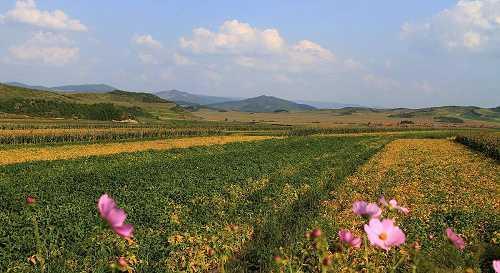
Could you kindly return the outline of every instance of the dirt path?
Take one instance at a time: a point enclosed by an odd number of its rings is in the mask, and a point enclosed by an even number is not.
[[[4,165],[20,163],[32,161],[44,161],[79,158],[81,157],[109,155],[123,153],[135,152],[151,150],[165,150],[179,148],[186,148],[196,146],[202,146],[224,144],[234,142],[240,142],[255,141],[276,138],[269,136],[215,136],[211,137],[196,137],[177,139],[159,140],[115,143],[92,144],[72,145],[54,146],[12,149],[0,151],[0,165]]]

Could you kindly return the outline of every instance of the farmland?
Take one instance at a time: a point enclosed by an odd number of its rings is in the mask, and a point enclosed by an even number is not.
[[[210,120],[195,113],[175,112],[189,118],[165,120],[165,115],[152,112],[150,102],[138,102],[137,97],[121,94],[69,94],[57,99],[72,102],[88,97],[119,101],[117,96],[125,96],[119,107],[139,105],[153,115],[126,122],[2,114],[0,128],[0,272],[110,272],[118,270],[144,272],[353,272],[365,270],[385,272],[392,260],[402,258],[397,272],[405,272],[417,266],[420,272],[470,269],[487,271],[488,263],[498,253],[499,206],[498,130],[494,121],[468,121],[460,125],[427,124],[416,116],[413,124],[401,124],[401,118],[394,118],[394,124],[384,124],[389,112],[367,114],[351,113],[351,121],[331,122],[332,112],[320,111],[309,113],[268,113],[263,115],[284,117],[282,121],[235,119]],[[351,213],[351,203],[357,200],[375,201],[381,194],[395,199],[412,210],[406,218],[389,213],[407,234],[407,242],[396,252],[381,253],[375,250],[342,252],[336,232],[340,229],[349,229],[359,236],[362,222]],[[127,222],[134,227],[134,238],[122,239],[105,224],[96,208],[96,200],[106,192],[128,213]],[[467,239],[467,251],[459,252],[453,249],[440,237],[444,228],[450,226]],[[303,235],[314,229],[322,231],[323,235],[312,241]],[[314,113],[326,116],[323,123],[307,123]],[[421,244],[421,254],[417,260],[410,245]],[[444,263],[436,253],[445,253],[452,258]],[[36,200],[33,204],[25,204],[29,198]],[[118,259],[125,261],[126,267],[119,265]]]
[[[246,255],[233,266],[256,266],[268,260],[273,250],[283,243],[292,243],[293,239],[301,236],[303,226],[322,197],[342,179],[384,145],[388,141],[375,137],[345,138],[330,138],[326,137],[300,138],[285,140],[269,140],[247,144],[238,144],[162,152],[146,152],[50,163],[29,163],[1,168],[2,226],[2,269],[11,268],[18,272],[34,270],[25,260],[25,255],[37,252],[33,244],[32,227],[24,225],[29,212],[21,206],[23,196],[31,194],[40,198],[36,213],[42,226],[44,241],[44,255],[52,272],[58,268],[82,271],[101,271],[108,265],[110,256],[118,255],[113,234],[99,228],[98,216],[94,213],[95,201],[100,193],[107,192],[119,199],[129,213],[131,222],[135,224],[138,248],[134,254],[142,260],[137,270],[151,272],[186,268],[188,264],[200,269],[214,266],[238,253]],[[205,257],[205,247],[212,247],[217,254],[212,257]],[[283,237],[281,230],[286,227],[290,236]],[[232,225],[238,226],[237,231],[227,228]],[[26,182],[18,188],[18,181]]]
[[[418,240],[430,256],[441,245],[425,239],[422,234],[431,233],[438,237],[443,226],[455,223],[471,243],[489,243],[494,231],[498,230],[498,163],[445,138],[460,133],[452,131],[396,131],[379,132],[315,130],[311,131],[297,129],[284,135],[244,136],[245,130],[236,135],[181,138],[169,140],[133,140],[125,142],[104,141],[93,144],[86,142],[20,145],[5,144],[1,153],[4,166],[0,166],[0,239],[0,269],[14,272],[65,271],[106,272],[117,256],[125,256],[136,272],[206,272],[217,269],[232,272],[273,271],[276,267],[272,257],[278,254],[298,262],[304,242],[303,232],[319,227],[334,240],[334,230],[355,227],[360,223],[348,214],[349,203],[357,199],[372,199],[382,194],[397,198],[415,213],[401,224],[410,233],[409,241]],[[101,193],[109,193],[129,215],[129,221],[135,228],[134,242],[129,245],[104,226],[95,210],[95,202]],[[36,196],[37,205],[27,207],[23,204],[25,196]],[[458,259],[458,266],[481,267],[480,262],[469,262]],[[448,190],[454,187],[454,195],[447,195]],[[460,196],[468,198],[464,203]]]

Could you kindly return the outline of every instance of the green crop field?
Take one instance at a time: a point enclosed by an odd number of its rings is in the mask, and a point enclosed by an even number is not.
[[[362,251],[348,259],[337,249],[335,232],[339,229],[354,227],[350,216],[343,216],[353,198],[376,198],[369,190],[365,196],[356,194],[367,191],[362,188],[386,183],[384,175],[393,182],[377,194],[397,193],[394,197],[419,210],[403,226],[410,240],[401,249],[402,257],[407,257],[397,272],[409,270],[414,262],[410,256],[405,256],[410,245],[420,242],[430,258],[438,248],[419,236],[431,231],[437,238],[445,223],[458,226],[471,241],[466,253],[451,252],[452,265],[480,269],[498,247],[493,242],[498,234],[494,224],[499,215],[495,210],[500,202],[492,190],[499,182],[497,162],[452,140],[458,134],[477,134],[477,131],[451,130],[405,130],[366,128],[336,128],[332,129],[255,127],[242,125],[231,132],[254,135],[262,134],[280,138],[194,148],[196,137],[184,149],[132,152],[88,157],[85,143],[59,141],[56,134],[60,131],[70,136],[76,132],[104,130],[131,132],[141,127],[114,128],[105,126],[88,127],[41,127],[37,129],[8,129],[4,131],[32,137],[38,131],[43,137],[56,139],[52,144],[41,142],[35,145],[4,144],[5,153],[12,155],[28,149],[71,149],[74,159],[19,163],[0,166],[0,272],[117,272],[131,270],[138,272],[337,272],[335,268],[349,272],[376,267],[388,269],[386,261],[396,259],[395,251],[383,256],[378,252],[369,252],[370,264],[362,262]],[[426,205],[417,196],[422,185],[407,184],[412,187],[405,197],[404,185],[418,174],[437,187],[427,189],[433,207],[444,205],[443,192],[435,193],[446,180],[457,172],[448,168],[467,163],[464,175],[480,170],[483,177],[479,185],[491,187],[467,196],[470,203],[485,201],[475,217],[468,211],[453,217],[437,210],[432,216],[441,222],[429,226],[425,217]],[[134,226],[134,237],[127,241],[116,235],[99,216],[96,204],[99,196],[108,193],[128,214],[127,222]],[[442,161],[443,169],[436,169],[435,165],[409,171],[409,167],[429,161],[429,157],[419,158],[432,152],[448,159],[462,157],[456,161]],[[321,228],[325,234],[310,248],[304,234],[315,228]],[[227,134],[232,129],[214,124],[213,135]],[[423,270],[438,269],[429,257],[429,263],[421,263]],[[120,267],[116,261],[120,256],[127,260],[127,267]],[[26,205],[26,196],[35,197],[36,204]],[[335,264],[317,263],[322,259],[331,259]],[[476,182],[469,177],[465,182],[473,188]],[[488,251],[476,252],[477,244]],[[114,145],[111,138],[102,148]],[[451,209],[457,209],[456,204],[445,204]],[[365,179],[369,184],[356,185]],[[176,144],[189,140],[177,139]],[[153,126],[141,129],[161,129]],[[358,266],[349,269],[346,264]]]
[[[188,264],[201,268],[227,261],[230,266],[256,268],[266,265],[279,246],[292,243],[303,234],[320,201],[348,175],[384,145],[388,140],[376,137],[342,138],[315,137],[299,138],[276,140],[165,152],[146,152],[100,158],[14,165],[0,168],[0,207],[1,244],[0,267],[2,271],[29,272],[35,269],[26,263],[26,257],[37,253],[31,216],[36,217],[40,231],[42,255],[50,272],[82,271],[103,272],[108,265],[110,258],[121,254],[113,234],[101,227],[95,204],[100,194],[109,193],[127,210],[131,224],[135,225],[137,246],[130,251],[141,260],[136,269],[143,272],[164,272],[168,269],[185,269]],[[26,195],[36,195],[39,201],[32,211],[23,204]],[[215,250],[213,257],[200,257],[188,251],[203,252],[207,246]],[[193,241],[170,242],[172,236],[193,237]],[[238,225],[238,232],[226,231],[230,225]]]

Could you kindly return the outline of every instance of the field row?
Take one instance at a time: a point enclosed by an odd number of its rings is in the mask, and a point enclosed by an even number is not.
[[[216,136],[236,134],[259,135],[293,136],[345,134],[377,133],[398,134],[405,132],[413,134],[418,133],[426,134],[430,132],[444,136],[453,136],[463,131],[459,130],[435,130],[423,129],[419,130],[399,128],[358,127],[334,128],[310,128],[294,127],[290,128],[284,127],[266,127],[247,125],[248,126],[220,127],[215,126],[203,128],[187,127],[180,127],[176,128],[166,127],[137,127],[133,126],[129,127],[107,128],[62,128],[40,129],[16,129],[0,130],[0,145],[43,144],[47,144],[89,142],[108,142],[125,140],[144,139],[156,139],[201,136]]]
[[[138,272],[151,272],[204,271],[226,267],[228,272],[264,269],[272,263],[272,254],[278,251],[279,246],[291,244],[301,237],[310,220],[318,211],[320,200],[324,198],[362,163],[384,146],[390,140],[374,137],[340,138],[321,137],[289,138],[165,151],[152,151],[65,161],[29,163],[0,167],[0,271],[31,272],[41,269],[39,263],[35,267],[25,258],[39,253],[37,257],[44,260],[46,272],[104,272],[112,260],[121,255],[139,261],[134,266]],[[123,253],[122,241],[102,225],[95,207],[96,200],[102,193],[109,193],[129,214],[128,221],[135,226],[135,244]],[[38,202],[32,209],[23,206],[27,194],[36,197]],[[37,246],[32,218],[33,214],[40,232],[41,246]]]
[[[385,149],[361,167],[339,187],[330,193],[329,199],[322,202],[321,215],[311,227],[322,227],[330,243],[340,242],[336,233],[341,229],[352,230],[356,236],[363,236],[363,225],[367,221],[353,213],[352,204],[356,201],[365,200],[376,204],[382,195],[388,200],[395,199],[399,205],[410,209],[408,214],[386,209],[381,217],[393,218],[406,234],[406,242],[400,251],[392,251],[385,254],[380,251],[351,251],[348,256],[334,256],[341,263],[335,272],[359,272],[366,268],[377,268],[378,272],[389,272],[394,264],[390,262],[398,256],[410,255],[400,267],[400,272],[411,272],[414,265],[421,272],[469,272],[491,272],[491,259],[500,256],[500,246],[498,242],[500,227],[500,166],[493,160],[471,151],[465,147],[449,140],[411,139],[403,139],[390,142]],[[321,268],[322,265],[304,254],[307,249],[307,243],[303,241],[292,251],[281,254],[291,261],[296,270],[307,268]],[[455,250],[444,236],[445,228],[451,228],[465,239],[465,248],[462,252]],[[414,252],[418,246],[418,257]]]
[[[83,144],[56,146],[36,147],[30,147],[0,150],[0,165],[14,164],[32,161],[45,161],[71,159],[83,157],[111,155],[122,153],[128,153],[151,150],[166,150],[180,148],[185,148],[197,146],[219,145],[234,142],[242,142],[262,140],[273,138],[272,136],[241,136],[236,135],[232,136],[222,136],[200,137],[184,138],[180,139],[158,140],[127,142],[92,144]]]
[[[478,151],[479,151],[497,160],[500,160],[500,132],[484,132],[466,133],[462,133],[457,136],[456,141]]]

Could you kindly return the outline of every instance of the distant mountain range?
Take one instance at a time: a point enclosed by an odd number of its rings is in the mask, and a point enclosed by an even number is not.
[[[278,98],[271,96],[262,95],[254,98],[245,99],[236,101],[231,101],[206,105],[213,108],[228,110],[246,112],[261,112],[300,111],[304,111],[315,110],[316,108],[309,105],[304,104],[300,104],[290,101]]]
[[[335,102],[330,102],[310,101],[298,100],[296,101],[297,103],[306,104],[312,106],[319,109],[339,109],[349,107],[365,107],[357,104],[347,104]]]
[[[7,82],[6,85],[31,89],[37,90],[48,91],[64,92],[75,93],[107,93],[112,91],[117,90],[117,88],[104,84],[91,84],[73,85],[69,85],[52,87],[48,87],[36,85],[30,85],[22,83],[16,82]]]
[[[238,100],[241,98],[218,97],[214,96],[202,95],[194,94],[177,90],[170,90],[168,91],[162,91],[155,94],[159,97],[165,99],[175,102],[180,105],[185,106],[206,105],[219,103]]]
[[[168,91],[162,91],[155,94],[160,97],[168,100],[173,101],[180,105],[185,106],[204,106],[217,107],[218,104],[228,102],[233,102],[243,100],[242,98],[221,97],[204,95],[194,94],[182,91],[176,90],[172,90]],[[318,109],[338,109],[346,107],[361,107],[360,105],[354,104],[348,104],[333,102],[305,101],[293,101],[293,103],[299,104],[303,104],[311,106]],[[252,112],[258,112],[256,111],[249,111]]]
[[[0,112],[47,117],[74,117],[92,119],[115,119],[117,114],[121,118],[130,116],[146,119],[151,118],[160,119],[164,118],[170,119],[174,116],[184,117],[192,115],[187,111],[196,111],[201,108],[210,109],[214,111],[228,110],[246,112],[272,112],[305,111],[327,108],[332,110],[320,110],[335,116],[358,115],[369,115],[374,113],[396,119],[430,119],[439,122],[460,123],[466,120],[473,120],[500,123],[500,107],[490,108],[484,108],[472,106],[446,106],[415,109],[404,108],[382,109],[354,106],[344,107],[340,109],[330,109],[334,107],[348,106],[344,104],[339,104],[319,102],[310,102],[303,104],[266,95],[253,98],[239,100],[232,98],[197,95],[174,90],[156,94],[121,91],[107,85],[77,85],[53,87],[35,86],[11,82],[6,85],[0,83]],[[190,107],[178,107],[179,104]]]

